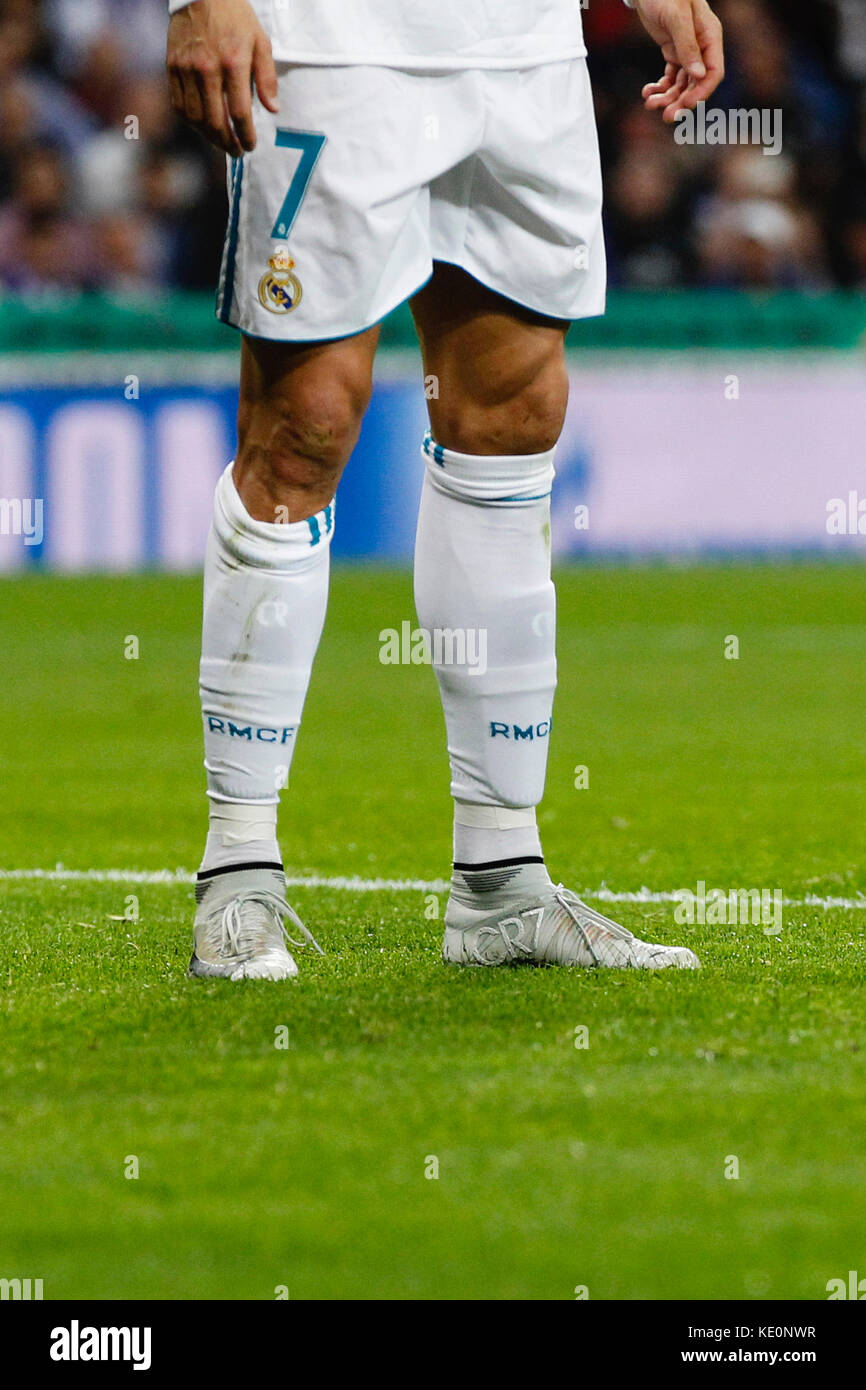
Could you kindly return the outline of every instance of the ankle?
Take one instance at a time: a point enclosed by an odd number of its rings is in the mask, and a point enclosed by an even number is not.
[[[276,835],[277,805],[269,803],[230,802],[210,800],[210,826],[199,872],[245,864],[282,864],[282,858]]]

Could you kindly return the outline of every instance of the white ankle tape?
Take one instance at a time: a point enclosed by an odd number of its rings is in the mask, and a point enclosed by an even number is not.
[[[436,443],[429,431],[425,436],[422,450],[431,482],[440,491],[460,499],[477,503],[513,506],[529,505],[550,496],[554,475],[554,449],[539,454],[503,456],[468,455],[448,449]]]
[[[520,827],[534,826],[536,822],[536,811],[534,807],[520,808],[485,805],[455,801],[454,814],[454,823],[462,826],[502,830]]]
[[[223,844],[240,844],[256,841],[275,839],[277,819],[277,803],[262,803],[226,802],[211,798],[209,828],[212,833],[220,836]]]

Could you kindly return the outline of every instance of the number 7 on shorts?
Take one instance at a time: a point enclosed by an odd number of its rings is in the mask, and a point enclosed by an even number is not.
[[[318,132],[300,131],[284,128],[276,128],[276,146],[300,151],[300,158],[270,236],[275,239],[287,239],[306,193],[309,183],[327,138],[324,134]]]

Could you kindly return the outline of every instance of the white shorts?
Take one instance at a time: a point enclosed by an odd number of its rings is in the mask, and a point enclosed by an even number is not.
[[[218,316],[248,334],[268,339],[299,341],[346,337],[374,324],[427,283],[435,260],[453,263],[493,290],[540,314],[570,320],[604,312],[606,270],[601,221],[601,172],[590,85],[585,58],[524,69],[421,73],[386,68],[278,65],[280,113],[274,117],[257,102],[255,151],[229,163],[229,216],[217,304]]]

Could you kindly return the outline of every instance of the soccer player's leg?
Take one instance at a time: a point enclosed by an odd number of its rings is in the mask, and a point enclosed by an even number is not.
[[[281,922],[290,918],[276,834],[277,801],[288,774],[325,609],[336,482],[358,435],[370,390],[377,322],[428,279],[431,263],[425,215],[429,179],[462,158],[461,123],[434,142],[424,135],[430,96],[426,79],[370,67],[276,64],[282,115],[255,104],[256,147],[229,165],[229,220],[217,301],[218,315],[244,333],[237,459],[218,486],[207,558],[201,688],[211,825],[199,876],[193,974],[285,979],[297,969],[283,941]],[[463,87],[459,73],[443,80],[453,108]]]
[[[196,939],[189,973],[202,976],[283,979],[298,973],[286,944],[284,922],[308,941],[313,940],[286,901],[283,867],[277,840],[277,813],[280,790],[286,786],[313,662],[325,617],[336,484],[357,439],[369,395],[377,330],[336,342],[298,345],[243,339],[238,454],[218,483],[205,564],[203,640],[200,674],[210,825],[197,883]]]
[[[464,633],[461,650],[477,659],[452,662],[434,659],[446,720],[454,802],[454,860],[443,951],[448,962],[481,965],[528,962],[591,966],[658,968],[699,964],[690,950],[645,944],[551,880],[543,859],[535,812],[543,794],[556,678],[554,588],[551,579],[550,510],[554,449],[564,421],[568,390],[564,351],[565,323],[522,309],[452,266],[439,263],[431,284],[412,301],[428,375],[437,380],[438,393],[429,403],[431,430],[424,447],[426,470],[416,543],[415,596],[420,623],[430,632]]]

